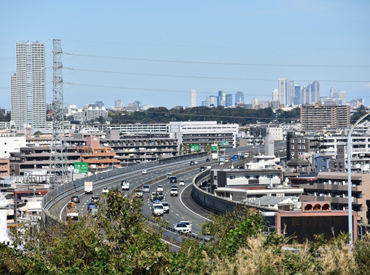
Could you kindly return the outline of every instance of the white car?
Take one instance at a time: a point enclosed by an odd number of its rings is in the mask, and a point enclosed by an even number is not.
[[[152,212],[154,216],[162,216],[164,213],[164,208],[162,204],[163,203],[154,203],[152,206]]]
[[[167,202],[162,202],[163,207],[164,211],[164,213],[169,213],[169,203]]]
[[[129,190],[130,186],[130,183],[124,180],[122,181],[121,182],[121,189],[124,190]]]
[[[150,191],[150,186],[148,185],[144,185],[142,189],[143,193],[149,193]]]
[[[142,175],[146,175],[147,174],[147,170],[145,169],[143,170],[142,171]]]
[[[102,193],[106,194],[109,193],[109,189],[106,187],[104,187],[102,191]]]
[[[180,180],[179,182],[179,186],[184,186],[185,185],[185,181],[184,180]]]
[[[181,233],[191,233],[191,228],[188,224],[183,222],[179,222],[174,225],[174,230]]]
[[[170,194],[170,196],[178,196],[178,189],[175,185],[175,187],[171,187]]]
[[[163,192],[163,185],[158,185],[157,188],[157,192]]]

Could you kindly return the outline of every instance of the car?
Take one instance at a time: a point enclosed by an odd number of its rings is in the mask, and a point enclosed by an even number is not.
[[[163,192],[163,185],[158,185],[157,188],[157,192]]]
[[[171,176],[169,179],[170,183],[177,183],[177,177],[175,176]]]
[[[220,160],[219,165],[224,165],[224,162],[221,162]]]
[[[130,183],[125,180],[122,180],[121,183],[121,189],[124,190],[129,190],[130,186]]]
[[[158,199],[158,193],[156,192],[152,192],[151,195],[151,201],[156,201],[154,200]]]
[[[162,201],[164,198],[164,193],[162,192],[157,192],[158,199]]]
[[[167,175],[168,180],[172,175],[172,172],[168,172]]]
[[[80,203],[80,198],[77,196],[72,196],[71,198],[71,202],[78,203]]]
[[[178,188],[176,187],[171,187],[170,194],[170,196],[178,196]]]
[[[142,189],[143,193],[149,193],[150,191],[150,186],[148,185],[144,185]]]
[[[91,201],[91,202],[96,203],[99,201],[99,196],[92,196]]]
[[[153,203],[152,208],[152,214],[155,216],[162,216],[164,213],[164,208],[162,204],[163,203]]]
[[[199,168],[200,173],[201,172],[202,172],[206,170],[206,167],[202,166]]]
[[[162,202],[163,207],[164,211],[164,213],[169,213],[169,203],[167,202]]]
[[[190,221],[180,221],[180,223],[185,223],[190,229],[191,230],[192,229],[192,225]]]
[[[102,191],[102,193],[106,194],[110,192],[109,191],[108,187],[104,187]]]
[[[143,170],[142,171],[142,175],[146,175],[147,174],[147,170],[145,169]]]
[[[139,198],[143,198],[143,193],[142,189],[136,189],[135,192],[135,197]]]
[[[181,222],[179,222],[174,225],[174,230],[181,233],[191,233],[191,228],[187,223]]]
[[[90,202],[87,207],[88,212],[90,213],[92,209],[92,208],[96,208],[96,206],[97,208],[96,203],[92,202]]]
[[[194,161],[190,161],[190,166],[191,166],[195,165]]]
[[[185,185],[185,181],[184,180],[180,180],[179,182],[179,186],[184,186]]]
[[[210,159],[208,158],[206,158],[206,162],[210,162]]]

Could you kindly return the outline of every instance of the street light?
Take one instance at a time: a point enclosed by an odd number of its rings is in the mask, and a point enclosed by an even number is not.
[[[359,118],[351,128],[348,135],[347,140],[347,174],[348,194],[348,230],[350,237],[350,245],[352,248],[353,242],[353,237],[352,218],[352,196],[351,169],[351,151],[352,147],[351,142],[351,136],[355,127],[365,118],[369,115],[370,115],[370,112],[368,112]]]

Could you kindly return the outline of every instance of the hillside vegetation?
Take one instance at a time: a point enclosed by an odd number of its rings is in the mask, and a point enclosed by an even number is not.
[[[168,245],[161,241],[161,233],[149,227],[140,211],[142,202],[138,199],[128,198],[117,192],[110,192],[99,205],[99,212],[96,218],[87,217],[77,222],[47,228],[47,230],[31,228],[14,233],[14,248],[0,245],[0,274],[7,274],[370,274],[370,243],[368,238],[358,242],[353,250],[349,249],[345,242],[347,237],[342,235],[328,243],[319,236],[317,242],[294,246],[299,249],[292,252],[283,248],[287,246],[287,239],[275,234],[263,235],[263,219],[257,212],[244,210],[212,217],[212,222],[206,224],[204,228],[217,237],[206,244],[193,240],[184,241],[177,253],[169,251]]]

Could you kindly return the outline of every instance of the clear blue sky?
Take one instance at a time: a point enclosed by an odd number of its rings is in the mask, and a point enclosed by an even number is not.
[[[277,79],[282,76],[295,80],[338,80],[321,82],[321,95],[327,95],[331,86],[347,91],[347,97],[365,97],[366,103],[370,102],[370,83],[340,82],[346,80],[370,81],[370,1],[349,0],[216,1],[117,1],[72,0],[54,1],[23,1],[9,0],[0,2],[0,97],[0,107],[10,108],[10,74],[15,71],[15,43],[19,41],[45,41],[47,50],[47,67],[52,65],[52,38],[61,38],[64,52],[96,56],[92,57],[65,55],[63,61],[65,67],[104,71],[119,72],[124,74],[65,70],[63,79],[67,82],[89,84],[93,86],[64,85],[65,103],[83,105],[102,99],[107,106],[112,106],[115,99],[122,99],[124,104],[137,100],[149,105],[171,107],[177,105],[190,105],[190,88],[198,91],[198,105],[207,95],[216,94],[219,89],[234,93],[239,90],[244,92],[248,102],[254,97],[270,100],[272,89],[277,87]],[[141,60],[129,60],[129,58],[191,61],[195,63],[163,62],[152,62]],[[47,100],[51,99],[52,70],[47,69]],[[310,67],[317,64],[328,65],[367,65],[364,67]],[[247,66],[246,64],[306,65],[302,66]],[[296,81],[297,84],[307,84],[307,81]],[[123,58],[102,58],[102,56],[117,57]],[[229,63],[242,63],[245,65],[234,65]],[[205,65],[199,61],[211,62]],[[175,75],[182,77],[169,77]]]

